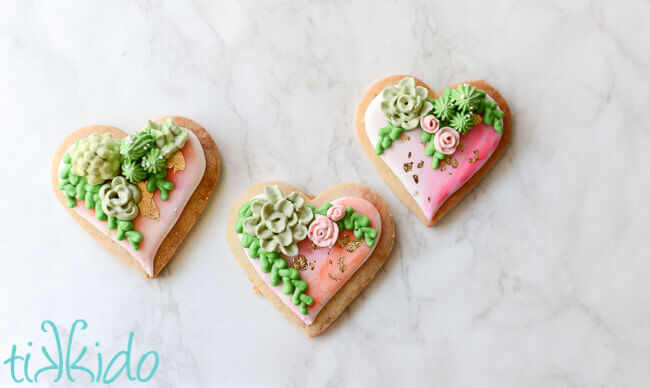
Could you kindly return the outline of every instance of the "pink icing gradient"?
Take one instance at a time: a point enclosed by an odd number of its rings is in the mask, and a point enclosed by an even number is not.
[[[139,244],[140,249],[135,252],[126,239],[121,241],[115,240],[115,231],[108,230],[106,221],[99,221],[95,216],[95,211],[86,209],[83,201],[77,201],[77,206],[72,209],[96,228],[126,249],[140,263],[147,274],[153,277],[153,265],[156,253],[162,242],[178,219],[194,191],[202,179],[206,163],[203,149],[198,139],[189,129],[190,135],[186,144],[182,151],[186,166],[184,170],[174,173],[172,169],[168,169],[167,179],[174,184],[174,188],[169,194],[169,199],[165,201],[161,200],[158,191],[154,194],[154,200],[160,210],[160,218],[156,220],[139,215],[134,221],[134,229],[139,231],[143,235],[143,239]]]
[[[458,161],[457,169],[447,165],[445,171],[436,170],[432,168],[432,157],[424,154],[425,145],[420,138],[420,128],[404,133],[410,139],[393,141],[392,145],[382,153],[381,158],[385,161],[407,190],[414,198],[426,217],[430,220],[446,200],[468,181],[486,162],[496,149],[501,139],[501,134],[495,131],[492,126],[482,123],[469,130],[467,134],[461,136],[460,140],[463,146],[463,152],[459,149],[451,156]],[[379,138],[378,130],[386,125],[386,119],[380,109],[381,99],[380,94],[368,105],[365,115],[366,132],[374,148]],[[478,150],[479,158],[478,162],[472,163],[468,162],[468,158],[474,158],[473,150]],[[404,163],[413,162],[412,169],[408,172],[404,172]],[[419,161],[424,161],[423,168],[416,168]],[[418,184],[414,180],[413,175],[418,175]],[[411,157],[407,157],[410,151]]]
[[[281,286],[271,286],[269,281],[270,275],[261,271],[258,259],[249,259],[262,279],[285,304],[307,325],[311,325],[321,310],[343,285],[365,262],[374,250],[381,235],[381,216],[373,204],[363,199],[355,197],[343,197],[331,202],[334,205],[338,204],[353,207],[355,211],[368,217],[371,222],[370,226],[378,232],[375,245],[371,248],[364,242],[352,252],[348,252],[345,247],[341,248],[336,244],[330,248],[320,248],[314,249],[310,240],[306,239],[298,243],[299,255],[305,256],[308,263],[313,263],[314,269],[308,269],[300,272],[300,278],[308,282],[307,294],[314,298],[314,304],[308,307],[308,315],[303,315],[300,311],[298,306],[292,305],[292,295],[284,294],[281,290]],[[354,239],[352,231],[340,230],[340,239],[347,235],[350,239]],[[339,266],[339,257],[343,257],[345,269],[341,274]],[[293,264],[293,257],[282,256],[287,259],[289,264]],[[330,274],[338,280],[331,279]]]

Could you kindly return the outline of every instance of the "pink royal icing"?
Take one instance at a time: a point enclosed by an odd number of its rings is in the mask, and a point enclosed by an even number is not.
[[[459,138],[462,148],[456,149],[451,158],[456,160],[457,167],[447,166],[443,172],[440,168],[436,171],[432,167],[432,157],[424,154],[425,145],[421,141],[419,128],[405,133],[380,155],[406,189],[413,197],[425,216],[430,220],[446,200],[468,181],[486,162],[495,151],[501,139],[502,135],[495,131],[492,126],[481,123],[470,129],[468,133]],[[372,100],[365,113],[365,122],[367,135],[374,148],[379,140],[378,130],[386,125],[386,118],[381,111],[381,94]],[[413,162],[412,168],[408,169],[404,168],[405,163]],[[422,167],[418,167],[422,160]],[[478,160],[475,159],[478,154]]]
[[[350,206],[358,213],[368,217],[371,222],[370,226],[376,230],[378,235],[372,248],[363,241],[350,252],[347,244],[335,244],[329,248],[315,247],[308,238],[298,243],[299,252],[297,256],[290,257],[282,256],[287,260],[289,265],[293,265],[293,261],[300,256],[304,256],[308,264],[308,268],[300,272],[300,279],[305,281],[309,284],[306,293],[314,299],[314,304],[308,307],[308,315],[302,314],[298,306],[292,305],[292,295],[283,294],[280,286],[275,287],[270,285],[270,274],[261,272],[259,259],[249,259],[259,275],[275,294],[295,313],[297,317],[307,325],[311,325],[325,305],[365,262],[369,258],[380,239],[382,227],[380,214],[373,204],[361,198],[355,197],[343,197],[331,202],[333,205]],[[352,231],[341,230],[339,234],[339,241],[355,241]],[[249,249],[243,248],[247,255]]]
[[[139,244],[139,250],[134,250],[126,239],[121,241],[116,240],[114,231],[109,230],[105,221],[101,221],[96,218],[94,210],[85,209],[84,201],[77,201],[77,206],[72,209],[96,228],[126,249],[142,266],[145,271],[149,276],[153,276],[153,267],[155,256],[162,242],[178,220],[191,196],[201,181],[204,175],[206,163],[203,149],[197,137],[190,130],[187,143],[181,151],[185,160],[185,170],[174,172],[169,168],[166,179],[174,184],[174,189],[170,191],[168,200],[164,201],[160,199],[159,190],[155,192],[154,199],[160,211],[160,219],[152,219],[140,215],[133,221],[134,229],[139,231],[144,238]]]

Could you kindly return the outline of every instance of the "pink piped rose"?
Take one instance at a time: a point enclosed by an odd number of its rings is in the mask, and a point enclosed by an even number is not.
[[[435,150],[445,155],[450,155],[454,153],[459,144],[460,140],[460,136],[458,132],[453,129],[449,127],[442,127],[435,135],[433,141]]]
[[[439,129],[439,121],[434,115],[428,114],[430,115],[423,116],[420,121],[421,126],[424,131],[428,133],[432,134],[436,133]]]
[[[337,223],[325,216],[317,214],[314,220],[310,225],[308,231],[308,237],[316,246],[323,247],[332,247],[338,239],[339,229]]]
[[[338,205],[338,204],[330,207],[327,211],[327,217],[328,217],[333,221],[338,221],[342,219],[345,215],[346,214],[346,210],[344,206],[342,205]]]

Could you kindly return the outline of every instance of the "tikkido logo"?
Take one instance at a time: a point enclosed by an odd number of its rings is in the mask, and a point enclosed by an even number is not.
[[[140,356],[137,363],[131,364],[136,359],[132,358],[134,333],[130,331],[125,349],[119,351],[109,358],[104,356],[100,350],[100,343],[96,341],[90,348],[94,356],[87,355],[90,346],[83,345],[79,347],[78,333],[89,328],[86,320],[78,319],[72,325],[66,342],[62,342],[58,327],[51,321],[47,320],[42,322],[41,331],[51,338],[53,345],[36,347],[31,340],[20,348],[15,343],[12,347],[10,356],[2,361],[2,365],[9,369],[11,380],[16,383],[28,383],[68,381],[73,382],[77,381],[110,384],[117,380],[120,376],[133,382],[147,382],[153,378],[159,366],[159,354],[153,350],[148,351]],[[78,350],[73,352],[73,347]]]

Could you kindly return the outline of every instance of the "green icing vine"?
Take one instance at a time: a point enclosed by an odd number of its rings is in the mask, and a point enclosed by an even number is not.
[[[426,132],[422,129],[421,136],[422,141],[427,142],[424,152],[426,156],[432,156],[432,168],[437,169],[441,160],[445,158],[445,155],[437,151],[434,146],[433,139],[434,135]]]
[[[498,133],[502,134],[503,130],[503,125],[500,120],[504,117],[504,112],[498,109],[495,101],[485,99],[482,103],[481,109],[483,114],[483,121],[488,125],[493,125],[493,127]]]
[[[138,244],[143,238],[140,232],[133,230],[133,223],[130,221],[117,220],[117,218],[107,216],[103,210],[99,194],[102,184],[90,185],[85,177],[81,177],[70,172],[72,167],[70,154],[66,153],[63,158],[64,166],[59,175],[60,180],[58,187],[63,191],[66,198],[66,204],[68,208],[74,208],[77,204],[77,200],[84,200],[86,208],[90,210],[94,209],[96,218],[101,221],[107,221],[107,225],[110,230],[116,230],[116,237],[120,242],[126,238],[134,250],[139,250]]]
[[[304,315],[308,314],[307,306],[313,305],[314,301],[313,298],[305,293],[308,285],[306,281],[300,279],[300,275],[298,270],[288,266],[287,261],[276,252],[267,252],[260,248],[260,243],[258,238],[244,232],[243,223],[246,218],[250,217],[253,213],[251,207],[252,200],[245,204],[239,209],[237,222],[235,226],[235,232],[242,235],[241,241],[241,245],[248,249],[248,253],[251,258],[260,260],[260,268],[263,273],[270,273],[269,283],[273,286],[281,285],[282,292],[286,294],[292,294],[292,303],[300,308],[300,312]]]
[[[383,151],[391,146],[393,141],[398,139],[402,133],[406,131],[406,130],[400,127],[395,126],[389,121],[387,121],[387,126],[382,128],[378,132],[380,137],[376,145],[375,151],[377,155],[382,155]]]
[[[168,171],[164,169],[156,174],[150,175],[146,185],[146,190],[150,193],[154,193],[155,189],[160,189],[160,198],[163,200],[167,200],[169,197],[169,193],[174,187],[173,183],[165,179]]]

